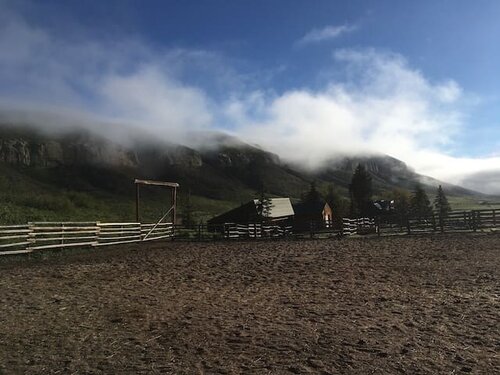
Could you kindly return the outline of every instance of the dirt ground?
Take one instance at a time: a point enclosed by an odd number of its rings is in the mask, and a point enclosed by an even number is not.
[[[220,243],[171,243],[92,250],[48,256],[43,259],[0,260],[0,374],[370,374],[407,373],[411,374],[500,373],[500,235],[435,235],[431,236],[336,240]]]

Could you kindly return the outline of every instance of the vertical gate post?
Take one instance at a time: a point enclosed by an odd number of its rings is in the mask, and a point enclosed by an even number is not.
[[[139,184],[136,183],[135,185],[136,191],[136,222],[139,223],[139,197],[140,199],[139,192]]]

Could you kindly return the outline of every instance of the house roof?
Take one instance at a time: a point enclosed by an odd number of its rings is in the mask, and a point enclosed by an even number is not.
[[[211,219],[208,222],[212,224],[220,223],[243,222],[252,222],[255,220],[259,220],[257,205],[259,201],[257,198],[246,203]],[[271,205],[267,219],[276,219],[287,218],[294,215],[294,211],[289,198],[271,198],[270,201]]]
[[[270,198],[271,203],[270,212],[268,216],[270,218],[277,218],[290,216],[294,216],[294,210],[292,206],[291,202],[289,198]],[[258,199],[254,199],[253,201],[256,206],[256,208],[259,201]]]

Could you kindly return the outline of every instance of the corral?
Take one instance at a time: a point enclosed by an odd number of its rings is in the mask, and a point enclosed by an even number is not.
[[[0,265],[0,373],[10,374],[103,373],[213,374],[364,373],[500,373],[498,322],[500,318],[500,236],[476,233],[349,239],[250,242],[168,243],[131,244],[52,254],[38,253],[36,257],[2,258]]]

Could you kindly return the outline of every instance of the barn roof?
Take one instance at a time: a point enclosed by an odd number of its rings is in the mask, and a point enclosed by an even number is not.
[[[257,205],[259,201],[258,199],[254,199],[245,204],[233,209],[213,218],[208,221],[211,224],[237,222],[235,223],[251,222],[262,219],[258,213]],[[271,198],[270,200],[271,205],[267,219],[275,220],[278,219],[285,219],[294,215],[294,211],[289,198]]]
[[[294,216],[294,210],[292,206],[291,202],[289,198],[270,198],[271,203],[270,212],[268,216],[270,218],[277,218],[290,216]],[[257,199],[252,200],[257,207],[259,200]]]

